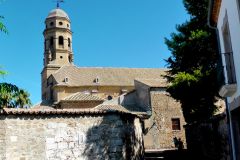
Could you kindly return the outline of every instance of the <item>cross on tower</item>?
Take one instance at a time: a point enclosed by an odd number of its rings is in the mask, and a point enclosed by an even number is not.
[[[57,4],[57,8],[61,7],[60,6],[60,3],[63,3],[65,1],[63,0],[56,0]]]

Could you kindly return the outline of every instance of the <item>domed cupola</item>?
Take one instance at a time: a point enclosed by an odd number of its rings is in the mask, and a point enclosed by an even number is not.
[[[48,18],[56,17],[60,17],[65,18],[69,20],[69,18],[66,12],[61,9],[57,8],[52,10],[51,10],[47,17]]]

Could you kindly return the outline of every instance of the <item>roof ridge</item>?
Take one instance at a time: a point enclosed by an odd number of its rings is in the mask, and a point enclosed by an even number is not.
[[[135,78],[135,80],[167,80],[167,78],[161,78],[163,79],[155,78]]]
[[[139,67],[140,68],[136,67],[103,67],[99,66],[95,67],[94,66],[90,67],[92,66],[88,67],[80,66],[75,66],[79,69],[85,68],[83,69],[87,68],[88,70],[88,68],[97,69],[156,69],[167,70],[171,70],[167,68],[151,68],[153,67],[149,68]]]

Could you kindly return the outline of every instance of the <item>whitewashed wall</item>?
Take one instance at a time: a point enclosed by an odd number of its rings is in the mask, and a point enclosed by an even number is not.
[[[228,98],[228,102],[231,103],[234,99],[240,95],[240,17],[238,0],[222,0],[222,4],[220,10],[217,27],[219,32],[221,49],[221,53],[225,53],[224,44],[222,33],[222,31],[224,23],[224,18],[227,13],[230,33],[232,46],[234,61],[236,74],[237,84],[237,91],[232,97]],[[225,67],[224,56],[222,54],[223,64]],[[227,77],[226,74],[226,70],[225,73],[225,77]]]

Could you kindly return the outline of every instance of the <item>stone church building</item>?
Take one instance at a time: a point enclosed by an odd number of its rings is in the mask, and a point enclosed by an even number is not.
[[[0,113],[0,159],[22,160],[45,159],[51,160],[62,159],[142,159],[144,155],[144,150],[150,151],[175,149],[173,138],[180,138],[185,145],[185,132],[183,126],[185,123],[180,104],[173,99],[166,91],[168,84],[164,76],[168,70],[164,69],[136,68],[113,68],[91,67],[77,67],[74,63],[74,55],[72,47],[73,44],[70,17],[61,8],[51,10],[45,21],[44,40],[44,57],[43,61],[44,65],[41,75],[42,83],[42,102],[29,109],[3,109]]]

